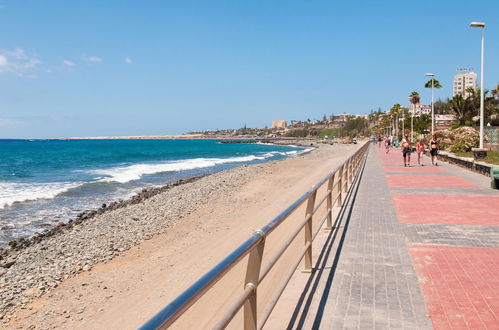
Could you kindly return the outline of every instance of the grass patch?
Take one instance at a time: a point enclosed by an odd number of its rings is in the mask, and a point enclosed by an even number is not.
[[[487,157],[483,159],[483,161],[492,164],[499,165],[499,152],[492,151],[488,151],[487,153]],[[460,152],[458,153],[454,153],[458,156],[463,157],[468,157],[473,158],[473,153],[471,152]]]

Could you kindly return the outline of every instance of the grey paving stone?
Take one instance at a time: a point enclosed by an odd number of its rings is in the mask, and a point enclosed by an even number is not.
[[[437,244],[463,246],[484,247],[499,247],[499,230],[497,226],[458,225],[428,224],[419,224],[408,223],[403,224],[405,233],[409,244]]]
[[[391,196],[377,154],[371,150],[354,200],[349,200],[351,214],[345,213],[342,219],[342,225],[345,230],[343,243],[335,268],[334,259],[337,253],[331,253],[324,267],[319,283],[308,308],[308,313],[302,316],[302,323],[290,324],[288,328],[322,329],[431,329],[431,322],[428,317],[415,272],[406,246],[405,227],[397,220]],[[337,239],[334,244],[340,245]]]

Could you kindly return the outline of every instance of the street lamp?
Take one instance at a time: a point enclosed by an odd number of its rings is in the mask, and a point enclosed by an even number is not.
[[[432,73],[426,73],[425,76],[427,76],[431,77],[432,84],[431,87],[432,94],[431,103],[431,133],[433,137],[434,131],[434,76],[436,76]]]
[[[484,128],[484,88],[483,84],[484,80],[484,34],[485,22],[471,22],[469,26],[472,27],[478,27],[482,28],[482,32],[481,55],[481,77],[480,90],[481,88],[480,95],[480,139],[479,148],[483,150]]]
[[[413,125],[414,115],[416,108],[415,104],[411,101],[411,97],[409,97],[409,100],[411,103],[411,105],[409,105],[409,109],[408,107],[411,117],[411,141],[414,141],[413,134]],[[413,106],[413,109],[411,113],[411,110],[411,106]]]
[[[404,124],[405,120],[405,115],[403,107],[399,108],[402,110],[402,139],[406,138],[405,137],[405,128]]]

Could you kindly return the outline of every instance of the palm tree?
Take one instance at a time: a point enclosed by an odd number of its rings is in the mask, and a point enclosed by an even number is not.
[[[412,141],[414,137],[413,134],[413,118],[415,113],[416,107],[416,103],[417,105],[420,101],[420,96],[418,92],[414,91],[409,95],[409,100],[414,106],[413,113],[412,111],[411,118],[411,139]]]
[[[433,80],[433,87],[436,88],[441,88],[443,87],[438,80],[435,79],[431,79],[426,83],[425,83],[424,87],[427,88],[432,88],[432,80]]]
[[[498,85],[491,91],[491,95],[494,96],[492,97],[499,96],[499,82]]]
[[[409,101],[413,104],[415,105],[416,104],[420,102],[420,96],[418,92],[414,91],[409,95]]]
[[[449,100],[449,102],[451,109],[456,115],[461,125],[465,125],[464,124],[466,120],[471,119],[472,113],[472,112],[467,111],[470,109],[469,104],[464,98],[461,94],[457,94],[453,96],[453,98]]]
[[[399,117],[401,113],[401,105],[399,104],[394,104],[389,113],[393,121],[394,132],[391,133],[394,135],[399,135],[399,129],[398,127]]]

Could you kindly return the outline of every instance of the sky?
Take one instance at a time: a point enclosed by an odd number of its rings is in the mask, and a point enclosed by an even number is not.
[[[294,1],[251,0],[201,1],[116,1],[0,0],[0,138],[57,138],[61,137],[175,134],[208,129],[270,126],[272,120],[292,120],[321,119],[323,115],[344,113],[363,114],[379,108],[386,110],[396,103],[408,106],[407,96],[414,90],[421,94],[423,103],[430,103],[431,91],[423,87],[428,78],[423,75],[432,71],[444,87],[436,92],[436,98],[444,99],[452,95],[452,80],[457,68],[469,67],[480,73],[481,29],[468,27],[471,21],[485,21],[485,88],[490,90],[499,84],[499,0],[484,0]]]

